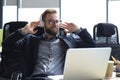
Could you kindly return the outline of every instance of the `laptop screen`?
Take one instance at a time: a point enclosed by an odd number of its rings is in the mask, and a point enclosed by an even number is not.
[[[66,57],[65,65],[64,70],[64,80],[78,80],[89,79],[87,80],[101,79],[105,78],[105,76],[107,68],[108,62],[110,57],[111,49],[110,47],[101,47],[97,48],[76,48],[68,49]]]

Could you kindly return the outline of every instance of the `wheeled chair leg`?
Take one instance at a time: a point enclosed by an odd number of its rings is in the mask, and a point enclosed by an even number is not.
[[[22,73],[20,72],[13,72],[12,77],[11,75],[11,80],[22,80]]]

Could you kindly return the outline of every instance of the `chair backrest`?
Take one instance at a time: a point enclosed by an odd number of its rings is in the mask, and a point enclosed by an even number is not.
[[[3,30],[3,40],[10,34],[20,28],[24,27],[28,22],[24,21],[12,21],[14,22],[9,22],[4,25]]]
[[[111,47],[112,48],[111,55],[115,57],[115,58],[120,60],[120,48],[119,41],[118,30],[117,26],[111,23],[100,23],[96,24],[93,28],[93,38],[96,44],[96,47]],[[111,58],[110,59],[111,61]]]
[[[0,70],[0,76],[7,77],[11,77],[11,74],[14,73],[14,70],[16,74],[16,70],[20,70],[21,68],[21,66],[14,68],[16,67],[12,68],[9,66],[7,65],[10,65],[15,64],[11,67],[16,66],[15,63],[16,65],[16,58],[18,60],[18,57],[20,58],[20,56],[18,56],[19,54],[15,54],[17,55],[15,58],[15,61],[10,61],[12,57],[13,58],[14,53],[17,53],[16,52],[8,50],[4,48],[2,48],[2,52],[1,57],[2,59],[0,67],[1,67]],[[28,22],[24,21],[11,21],[13,22],[9,22],[4,25],[3,30],[3,41],[12,33],[16,31],[16,30],[21,28],[25,26]],[[35,28],[39,31],[35,34],[35,36],[39,36],[43,34],[44,30],[44,28],[42,27],[39,27]],[[22,63],[18,62],[20,61],[17,61],[18,65],[17,66]],[[11,53],[13,53],[12,55],[8,55]]]
[[[26,21],[11,21],[13,22],[9,22],[4,25],[3,30],[3,40],[8,37],[8,35],[20,28],[24,27],[28,22]],[[38,32],[34,35],[38,36],[42,35],[44,31],[43,27],[39,27],[37,28]]]
[[[116,25],[109,23],[99,23],[95,25],[93,29],[93,38],[97,44],[114,44],[112,45],[116,44],[119,44],[119,38],[118,33],[118,29]]]

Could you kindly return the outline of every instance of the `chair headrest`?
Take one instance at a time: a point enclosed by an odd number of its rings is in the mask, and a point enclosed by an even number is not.
[[[8,25],[10,34],[11,33],[15,31],[20,28],[24,27],[28,22],[24,21],[17,21],[19,22],[16,21],[14,22],[9,22]]]
[[[109,37],[115,34],[115,30],[114,27],[117,27],[113,24],[109,23],[99,23],[97,26],[96,24],[97,28],[97,35],[98,37],[102,36]]]

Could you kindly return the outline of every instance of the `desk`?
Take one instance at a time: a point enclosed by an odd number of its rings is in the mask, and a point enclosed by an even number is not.
[[[50,78],[54,80],[64,80],[63,77],[63,75],[57,75],[55,76],[47,76]],[[111,78],[106,78],[101,80],[120,80],[120,77],[116,77],[116,72],[113,72],[113,74]]]
[[[113,74],[111,78],[106,78],[102,80],[120,80],[120,77],[116,77],[116,72],[113,72]]]

